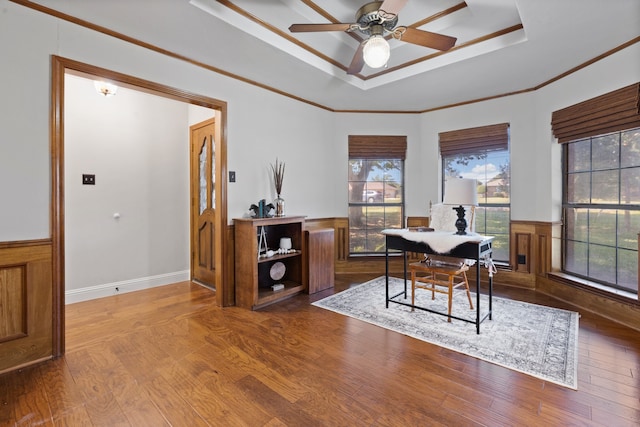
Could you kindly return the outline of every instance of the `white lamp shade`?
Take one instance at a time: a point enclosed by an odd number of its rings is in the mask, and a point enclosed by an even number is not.
[[[379,68],[384,66],[387,62],[390,56],[390,46],[386,39],[380,35],[372,35],[365,43],[363,50],[363,57],[366,64],[372,68]]]
[[[443,203],[449,205],[478,206],[477,189],[477,179],[450,178],[445,181],[444,198]]]

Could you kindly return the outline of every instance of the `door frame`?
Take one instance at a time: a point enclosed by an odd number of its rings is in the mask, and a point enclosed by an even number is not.
[[[229,243],[227,237],[227,183],[226,179],[227,173],[227,102],[185,91],[103,68],[55,55],[52,55],[50,125],[51,181],[50,226],[52,241],[52,300],[53,356],[58,357],[64,354],[65,348],[65,275],[64,180],[64,90],[65,73],[72,72],[91,75],[125,85],[132,86],[141,91],[151,93],[187,103],[213,109],[219,121],[221,137],[220,144],[220,166],[216,173],[216,179],[220,184],[220,192],[216,198],[216,211],[220,213],[216,217],[215,226],[220,236],[220,253],[227,253]],[[234,305],[234,286],[228,279],[230,273],[224,261],[216,266],[216,278],[219,285],[216,289],[216,304],[221,307]]]

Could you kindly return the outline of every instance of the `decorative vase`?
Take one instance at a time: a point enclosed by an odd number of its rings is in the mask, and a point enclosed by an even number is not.
[[[278,194],[276,199],[274,200],[275,210],[275,215],[276,217],[280,217],[285,216],[285,201],[280,196],[280,194]]]

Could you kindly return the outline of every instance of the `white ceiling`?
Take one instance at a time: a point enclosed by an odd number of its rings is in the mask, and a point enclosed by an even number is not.
[[[333,110],[420,111],[530,89],[585,63],[640,36],[640,0],[465,0],[410,0],[400,12],[398,25],[410,26],[432,16],[443,15],[418,28],[457,37],[456,47],[445,53],[395,40],[390,41],[392,50],[387,69],[371,70],[366,65],[358,76],[347,75],[346,71],[360,40],[343,32],[291,33],[286,29],[293,23],[355,22],[355,11],[369,0],[181,0],[35,0],[33,2],[217,68],[224,71]]]

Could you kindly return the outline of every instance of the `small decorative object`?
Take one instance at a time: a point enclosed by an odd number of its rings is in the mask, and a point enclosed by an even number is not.
[[[467,222],[465,218],[465,209],[463,205],[478,206],[477,195],[477,183],[476,179],[449,178],[445,183],[445,191],[443,204],[448,205],[460,205],[453,208],[457,213],[458,218],[455,223],[457,230],[456,234],[461,235],[466,235]]]
[[[279,162],[277,157],[275,163],[271,165],[276,193],[278,197],[274,200],[275,208],[275,217],[281,217],[285,215],[285,201],[281,197],[281,193],[283,182],[285,167],[285,162]]]
[[[266,257],[267,255],[268,248],[267,243],[267,238],[266,234],[265,227],[259,227],[258,232],[258,259],[262,257]]]
[[[286,270],[284,263],[280,262],[276,262],[271,266],[270,271],[270,276],[273,280],[278,281],[282,279],[284,277]]]
[[[265,199],[261,199],[257,204],[259,205],[253,204],[249,207],[252,212],[252,217],[259,218],[265,218],[273,216],[272,210],[276,208],[271,203],[267,204]]]
[[[280,238],[280,249],[287,251],[291,249],[292,247],[292,242],[290,237],[284,237]]]

